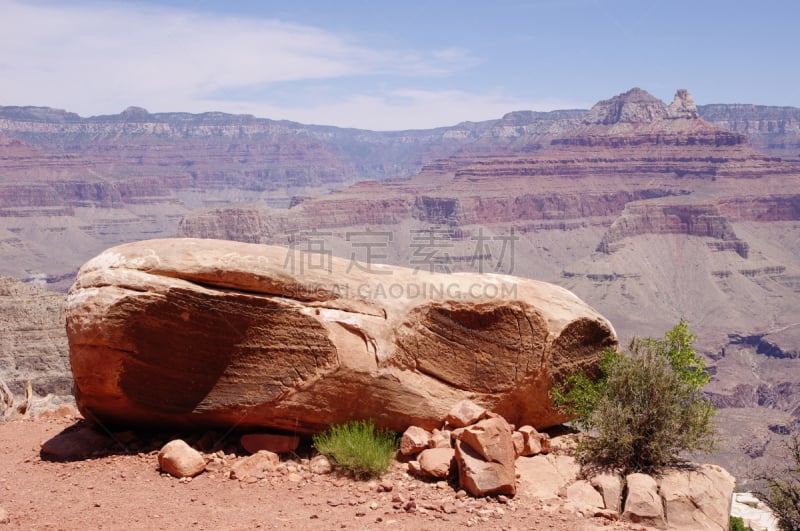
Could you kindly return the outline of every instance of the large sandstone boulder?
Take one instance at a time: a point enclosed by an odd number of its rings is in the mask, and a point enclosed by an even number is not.
[[[602,349],[617,344],[613,328],[603,317],[567,290],[550,284],[503,275],[439,274],[390,266],[355,264],[348,260],[275,247],[216,240],[169,239],[137,242],[110,249],[83,265],[67,299],[67,328],[77,404],[85,416],[105,423],[207,427],[221,426],[270,427],[308,434],[351,418],[372,418],[378,426],[402,431],[411,425],[435,429],[456,402],[468,398],[519,426],[547,427],[566,420],[551,407],[549,393],[553,382],[576,370],[596,371]]]

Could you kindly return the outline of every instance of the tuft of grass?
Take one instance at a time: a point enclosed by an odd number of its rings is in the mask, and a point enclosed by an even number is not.
[[[745,526],[743,519],[740,517],[730,516],[729,521],[729,531],[753,531],[750,527]]]
[[[395,433],[387,430],[377,430],[371,420],[356,420],[337,425],[332,425],[325,431],[312,437],[314,446],[319,452],[327,457],[336,465],[346,470],[353,472],[356,477],[379,476],[386,472],[398,449],[398,438]]]

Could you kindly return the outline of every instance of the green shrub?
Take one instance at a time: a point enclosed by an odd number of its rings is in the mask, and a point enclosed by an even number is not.
[[[708,451],[714,448],[716,430],[712,420],[716,409],[699,392],[709,379],[702,360],[691,347],[696,337],[689,332],[687,323],[683,320],[660,340],[650,338],[634,339],[629,345],[627,355],[607,351],[602,358],[600,378],[593,380],[583,375],[571,375],[553,394],[554,403],[568,414],[575,417],[576,425],[593,434],[579,446],[578,454],[582,461],[615,466],[627,471],[648,472],[673,462],[683,450]]]
[[[372,421],[358,420],[330,426],[327,430],[313,437],[313,445],[319,452],[327,457],[336,465],[352,472],[358,477],[378,476],[384,473],[388,468],[398,449],[398,439],[395,433],[385,430],[377,430]]]
[[[745,526],[743,519],[740,517],[730,516],[729,521],[729,531],[747,531],[751,528]]]
[[[778,521],[779,528],[783,531],[795,531],[800,529],[800,435],[794,433],[788,445],[789,454],[786,469],[781,471],[773,471],[759,475],[759,479],[766,484],[766,489],[758,492],[759,497],[769,506]]]
[[[605,393],[609,374],[612,372],[612,367],[620,361],[621,355],[614,350],[606,349],[602,354],[600,366],[601,370],[599,376],[593,380],[583,373],[577,373],[570,375],[559,385],[553,387],[551,395],[554,405],[568,415],[581,430],[589,432],[594,428],[593,419],[593,414],[598,402]]]

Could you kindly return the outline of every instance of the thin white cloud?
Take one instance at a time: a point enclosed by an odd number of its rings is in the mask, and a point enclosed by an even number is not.
[[[338,77],[367,72],[379,64],[386,64],[386,54],[352,44],[347,39],[319,29],[268,20],[252,20],[122,4],[34,5],[8,1],[1,3],[0,38],[2,79],[0,87],[4,100],[66,106],[83,113],[106,112],[138,102],[172,106],[204,96],[218,89],[284,81]]]
[[[288,108],[237,102],[213,102],[223,110],[232,113],[248,113],[279,119],[287,119],[309,124],[330,124],[346,127],[354,127],[375,130],[419,129],[453,125],[465,121],[479,121],[499,118],[505,113],[516,110],[546,111],[555,109],[588,108],[585,104],[564,100],[533,101],[506,98],[496,94],[480,94],[458,91],[426,91],[409,89],[392,91],[379,95],[355,95],[345,100],[327,104],[323,103],[314,106]]]
[[[476,64],[467,49],[450,48],[427,51],[384,49],[324,29],[282,22],[277,20],[214,15],[208,13],[113,2],[27,3],[20,0],[0,0],[0,105],[40,105],[66,109],[85,116],[116,113],[131,105],[143,106],[152,112],[178,111],[201,112],[214,110],[247,113],[271,118],[378,129],[422,128],[497,117],[518,108],[553,108],[555,103],[512,101],[494,95],[454,91],[398,90],[383,83],[380,76],[403,77],[407,86],[431,76],[441,79],[452,71]],[[360,78],[370,78],[380,87],[323,95],[312,101],[280,102],[264,100],[269,88],[287,82],[346,82],[358,88]]]

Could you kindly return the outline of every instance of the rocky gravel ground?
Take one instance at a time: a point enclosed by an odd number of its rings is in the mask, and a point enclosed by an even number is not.
[[[470,527],[485,529],[546,529],[574,531],[596,529],[644,529],[638,526],[601,517],[580,517],[558,500],[542,501],[522,491],[514,497],[472,498],[448,481],[423,481],[407,473],[407,464],[396,462],[382,478],[364,481],[336,473],[312,474],[308,457],[286,456],[271,473],[230,480],[231,467],[246,456],[236,444],[223,444],[221,449],[203,453],[209,463],[205,472],[193,478],[178,479],[158,471],[157,451],[166,440],[156,436],[142,437],[128,432],[116,435],[118,440],[109,452],[80,448],[79,436],[66,451],[89,453],[88,457],[56,462],[41,454],[42,444],[60,434],[80,431],[83,421],[70,418],[16,419],[0,424],[0,520],[7,529],[274,529],[297,528],[334,529],[447,529]],[[199,436],[194,445],[205,442]]]

